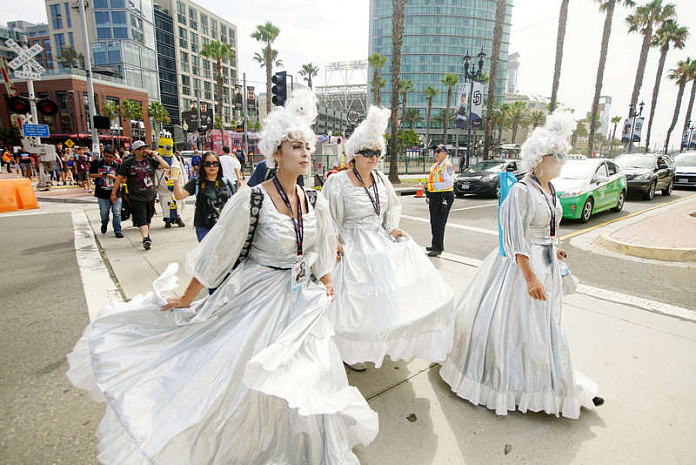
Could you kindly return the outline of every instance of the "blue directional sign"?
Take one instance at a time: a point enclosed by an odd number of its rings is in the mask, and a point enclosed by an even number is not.
[[[26,137],[35,137],[46,138],[50,137],[49,126],[44,124],[23,124],[23,135]]]

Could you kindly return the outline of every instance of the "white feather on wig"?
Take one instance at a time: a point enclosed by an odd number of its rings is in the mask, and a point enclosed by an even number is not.
[[[533,170],[542,160],[545,155],[558,154],[567,155],[571,147],[569,140],[575,127],[575,121],[570,111],[564,110],[558,110],[548,116],[544,125],[536,128],[528,139],[522,144],[520,156],[524,168],[528,170]]]
[[[260,136],[259,149],[265,157],[268,167],[275,168],[273,154],[285,140],[301,140],[309,144],[311,154],[316,149],[316,136],[311,127],[318,116],[316,95],[310,90],[299,89],[293,92],[291,97],[284,107],[277,107],[263,120],[263,128]]]
[[[366,119],[360,123],[346,143],[346,162],[348,162],[361,150],[366,149],[379,148],[384,155],[386,151],[386,145],[384,137],[391,111],[386,108],[382,108],[375,106],[370,106]]]

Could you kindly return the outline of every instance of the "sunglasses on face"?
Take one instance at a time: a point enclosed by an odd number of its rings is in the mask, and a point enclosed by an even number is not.
[[[364,149],[357,152],[359,154],[367,158],[371,158],[375,157],[380,158],[382,154],[381,155],[381,150]]]
[[[211,161],[207,161],[203,163],[204,168],[205,167],[219,167],[220,165],[220,163],[216,161],[210,162]]]

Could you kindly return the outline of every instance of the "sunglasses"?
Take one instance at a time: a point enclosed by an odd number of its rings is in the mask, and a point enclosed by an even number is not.
[[[357,153],[367,158],[371,158],[375,157],[380,158],[382,155],[381,150],[364,149],[357,152]]]
[[[216,161],[211,162],[207,161],[203,163],[204,168],[205,167],[219,167],[220,165],[220,163]]]

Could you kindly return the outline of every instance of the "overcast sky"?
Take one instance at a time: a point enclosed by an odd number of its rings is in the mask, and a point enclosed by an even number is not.
[[[252,59],[254,52],[260,50],[260,44],[249,37],[256,25],[271,20],[282,31],[275,45],[288,72],[295,74],[303,63],[312,62],[322,68],[328,62],[366,59],[368,47],[368,0],[255,0],[250,3],[237,0],[206,0],[198,3],[238,26],[240,75],[245,71],[251,84],[264,90],[265,74]],[[558,14],[560,0],[514,0],[513,21],[510,52],[519,51],[521,63],[519,81],[520,90],[549,96],[553,72]],[[595,0],[571,0],[559,96],[562,101],[582,115],[590,110],[597,67],[604,16]],[[613,97],[612,115],[626,116],[636,71],[642,36],[628,33],[624,19],[631,10],[619,7],[615,13],[602,94]],[[696,20],[694,0],[671,0],[677,7],[679,24],[688,26],[692,34],[685,49],[669,52],[657,108],[652,140],[662,144],[671,120],[677,93],[677,86],[666,78],[667,70],[690,54],[696,59]],[[35,22],[46,22],[45,6],[43,0],[25,0],[21,2],[6,2],[0,14],[0,23],[20,19]],[[643,114],[647,116],[654,83],[659,51],[651,49],[640,98],[647,102]],[[671,139],[673,146],[678,145],[691,87],[690,83],[686,89],[680,117]],[[317,80],[319,85],[325,82],[323,71]],[[330,83],[337,83],[338,76],[333,76]]]

